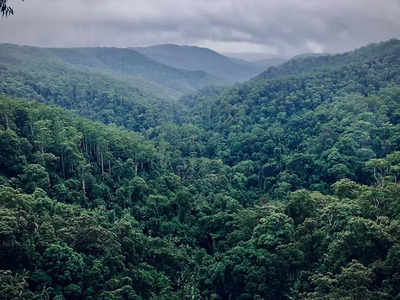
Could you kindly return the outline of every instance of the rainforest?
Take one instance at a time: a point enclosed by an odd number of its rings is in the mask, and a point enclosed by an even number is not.
[[[400,299],[400,40],[391,39],[337,54],[304,55],[265,63],[235,59],[205,48],[170,45],[129,48],[107,47],[53,48],[0,43],[0,299],[207,299],[211,300],[258,299]],[[0,22],[9,22],[15,16],[9,16]],[[23,13],[25,2],[16,13]]]

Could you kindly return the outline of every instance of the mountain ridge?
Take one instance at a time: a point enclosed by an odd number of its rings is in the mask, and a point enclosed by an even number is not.
[[[182,70],[159,63],[133,50],[125,48],[107,47],[62,48],[46,48],[27,46],[21,46],[9,44],[0,44],[2,54],[5,62],[13,57],[22,60],[32,60],[38,57],[49,63],[53,60],[57,59],[61,62],[80,68],[109,73],[119,76],[131,76],[133,80],[144,80],[157,85],[163,86],[180,94],[192,91],[208,85],[221,83],[221,80],[213,76],[200,71],[194,71]],[[7,52],[8,57],[4,57]]]
[[[202,47],[185,45],[167,44],[161,44],[147,47],[136,47],[130,48],[138,51],[147,56],[155,60],[178,68],[192,70],[202,70],[213,75],[224,79],[231,83],[241,81],[245,81],[263,70],[263,67],[246,61],[232,58],[223,55],[211,49]]]
[[[400,44],[400,40],[396,39],[390,39],[390,40],[378,43],[373,43],[344,53],[336,54],[322,54],[304,55],[296,56],[285,63],[275,67],[271,67],[254,78],[257,79],[270,79],[298,75],[306,73],[321,71],[327,68],[337,68],[352,64],[360,63],[374,60],[383,55],[388,56],[393,56],[399,53]]]

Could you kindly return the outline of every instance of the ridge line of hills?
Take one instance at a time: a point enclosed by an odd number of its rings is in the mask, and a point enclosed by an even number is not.
[[[131,48],[155,60],[165,64],[173,66],[177,68],[191,70],[201,70],[225,80],[229,83],[233,83],[247,80],[259,73],[265,70],[268,66],[263,64],[252,63],[247,61],[234,58],[227,57],[211,49],[201,47],[169,44],[164,44],[145,47],[137,47]]]
[[[58,63],[65,64],[67,68],[72,66],[81,70],[97,72],[101,72],[116,79],[123,77],[127,77],[133,84],[146,91],[151,91],[153,86],[161,90],[160,95],[168,96],[168,91],[173,91],[172,96],[180,95],[197,89],[213,83],[224,83],[219,79],[202,71],[194,71],[182,70],[159,63],[131,49],[102,47],[92,48],[42,48],[27,46],[19,46],[8,44],[2,44],[0,55],[5,58],[2,63],[7,65],[7,60],[13,59],[15,63],[19,61],[21,69],[26,68],[33,64],[32,60],[40,58],[41,62],[44,64]],[[141,81],[149,84],[150,88],[140,85]]]

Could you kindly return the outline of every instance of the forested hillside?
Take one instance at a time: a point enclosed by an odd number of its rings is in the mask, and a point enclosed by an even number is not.
[[[272,67],[258,76],[258,78],[276,78],[294,75],[299,75],[311,72],[323,71],[340,67],[356,68],[363,64],[367,64],[364,68],[372,64],[376,65],[385,64],[387,65],[391,60],[398,61],[398,54],[400,50],[399,40],[394,39],[388,41],[369,45],[353,51],[341,54],[331,55],[318,54],[310,55],[300,55],[277,67]]]
[[[152,85],[148,85],[153,94],[137,89],[136,82],[128,78],[119,78],[91,70],[75,68],[73,66],[64,64],[52,56],[47,57],[45,51],[39,48],[28,48],[11,45],[0,45],[0,89],[1,93],[14,97],[33,99],[43,102],[60,106],[75,112],[83,116],[101,121],[105,123],[114,123],[136,131],[140,131],[160,124],[171,119],[173,106],[167,92]],[[152,96],[157,94],[161,96]]]
[[[111,81],[144,91],[148,94],[152,94],[166,98],[175,98],[185,93],[192,92],[202,87],[212,84],[224,83],[223,81],[211,75],[201,71],[180,70],[157,62],[131,49],[115,48],[43,48],[23,46],[8,44],[0,44],[0,62],[3,71],[8,70],[21,76],[44,75],[49,75],[49,72],[58,72],[54,75],[60,76],[60,73],[77,72],[83,73],[87,76],[101,75]],[[16,76],[12,73],[6,76],[11,77]],[[23,85],[23,80],[18,82]],[[45,72],[41,71],[44,67]]]
[[[334,63],[318,64],[320,71],[315,71],[310,67],[316,59],[324,59],[324,57],[312,57],[296,63],[296,68],[288,73],[296,74],[299,69],[305,70],[300,75],[269,79],[260,76],[250,82],[225,90],[208,89],[190,96],[183,97],[181,102],[188,107],[186,122],[193,123],[204,131],[204,146],[212,147],[212,156],[220,158],[227,164],[248,169],[253,177],[252,184],[279,198],[287,192],[302,188],[310,188],[325,192],[329,191],[329,186],[337,180],[347,178],[366,184],[371,182],[371,174],[364,166],[365,162],[372,158],[385,156],[399,147],[399,128],[400,41],[391,41],[378,45],[373,45],[348,54],[340,55],[331,59]],[[344,55],[354,57],[353,63],[343,65],[336,60],[341,60]],[[290,63],[276,69],[270,68],[268,72],[289,69]],[[210,155],[204,152],[199,155]]]
[[[374,299],[396,299],[400,297],[400,184],[400,41],[394,40],[340,55],[302,58],[269,70],[249,82],[228,88],[210,87],[183,97],[175,104],[146,94],[106,74],[94,74],[89,70],[65,68],[66,64],[32,61],[30,78],[12,56],[1,54],[1,90],[5,94],[0,99],[0,294],[6,299]]]

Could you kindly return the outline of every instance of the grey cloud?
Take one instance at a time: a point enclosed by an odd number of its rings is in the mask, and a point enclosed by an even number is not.
[[[262,51],[285,55],[293,55],[309,51],[342,52],[372,42],[399,37],[400,21],[400,0],[270,0],[148,0],[144,1],[128,0],[73,0],[69,1],[57,0],[12,0],[17,15],[0,20],[0,41],[45,46],[115,46],[122,47],[163,43],[172,43],[204,45],[222,51],[244,52],[253,51]]]

